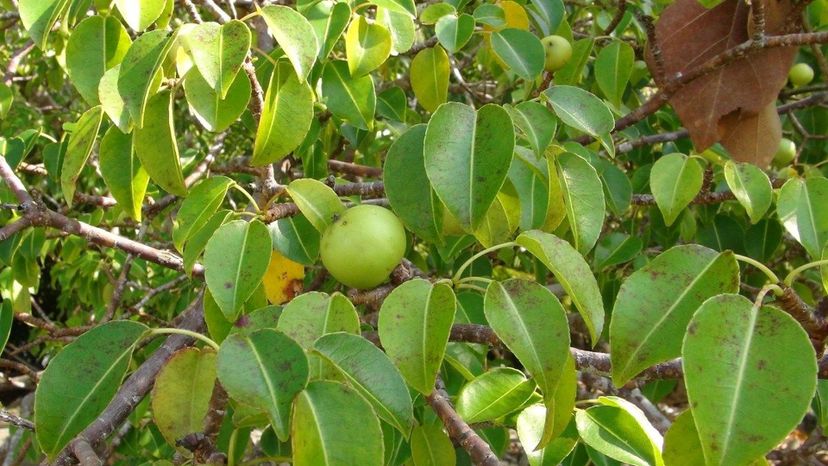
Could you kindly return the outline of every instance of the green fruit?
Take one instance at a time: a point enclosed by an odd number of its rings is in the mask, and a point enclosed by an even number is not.
[[[789,79],[792,85],[796,87],[807,85],[814,79],[814,71],[811,66],[805,63],[798,63],[791,68],[789,72]]]
[[[373,288],[385,281],[404,256],[406,245],[406,235],[402,223],[390,210],[374,205],[359,205],[345,211],[333,224],[328,227],[321,238],[320,251],[322,262],[331,275],[340,282],[350,287],[361,289]]]
[[[789,165],[796,155],[797,151],[795,143],[789,139],[783,137],[780,141],[779,146],[773,158],[773,165],[777,167],[783,167]]]
[[[568,62],[572,55],[572,46],[566,38],[556,35],[550,35],[541,40],[545,50],[545,69],[548,71],[555,71],[560,69]]]

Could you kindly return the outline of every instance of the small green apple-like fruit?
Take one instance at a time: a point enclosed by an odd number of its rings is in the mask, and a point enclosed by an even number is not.
[[[541,40],[545,50],[545,69],[548,71],[556,71],[563,67],[568,62],[572,55],[572,46],[566,38],[556,35],[550,35]]]
[[[795,143],[791,140],[783,137],[780,141],[779,146],[773,158],[773,165],[777,167],[783,167],[789,165],[796,155],[797,149]]]
[[[814,79],[814,71],[811,66],[805,63],[798,63],[791,68],[789,72],[789,80],[793,86],[797,87],[809,84]]]
[[[346,210],[336,221],[325,230],[321,239],[320,252],[322,262],[331,275],[340,282],[350,287],[361,289],[373,288],[385,281],[404,256],[406,245],[406,235],[402,223],[390,210],[374,205],[360,205]]]

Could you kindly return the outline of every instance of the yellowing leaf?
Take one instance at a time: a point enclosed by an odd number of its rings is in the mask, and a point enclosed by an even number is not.
[[[273,251],[269,265],[262,282],[264,287],[268,302],[272,304],[282,304],[291,300],[302,291],[305,272],[302,265],[283,256],[277,251]]]
[[[503,10],[505,14],[506,28],[516,28],[525,30],[529,30],[529,19],[526,11],[522,5],[512,0],[505,0],[498,4]]]

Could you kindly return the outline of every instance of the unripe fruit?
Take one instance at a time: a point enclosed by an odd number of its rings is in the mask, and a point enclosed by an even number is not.
[[[572,55],[572,46],[566,38],[556,35],[550,35],[541,40],[545,50],[545,69],[551,72],[559,70],[568,62]]]
[[[385,281],[404,256],[406,245],[406,235],[402,223],[390,210],[374,205],[359,205],[345,211],[323,234],[320,245],[320,255],[325,268],[340,282],[350,287],[362,289],[373,288]]]
[[[807,85],[814,79],[814,71],[811,66],[805,63],[798,63],[791,68],[789,72],[789,79],[792,85],[796,87]]]
[[[789,165],[796,155],[797,149],[795,143],[789,139],[783,137],[780,141],[779,146],[773,158],[773,165],[777,167],[783,167]]]

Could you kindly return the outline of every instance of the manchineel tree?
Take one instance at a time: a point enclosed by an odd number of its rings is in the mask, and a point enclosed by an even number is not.
[[[4,67],[0,94],[0,264],[1,420],[10,426],[1,448],[6,464],[141,464],[450,465],[701,465],[816,464],[826,459],[828,416],[828,315],[828,85],[828,0],[427,0],[279,0],[0,0],[0,62]]]

